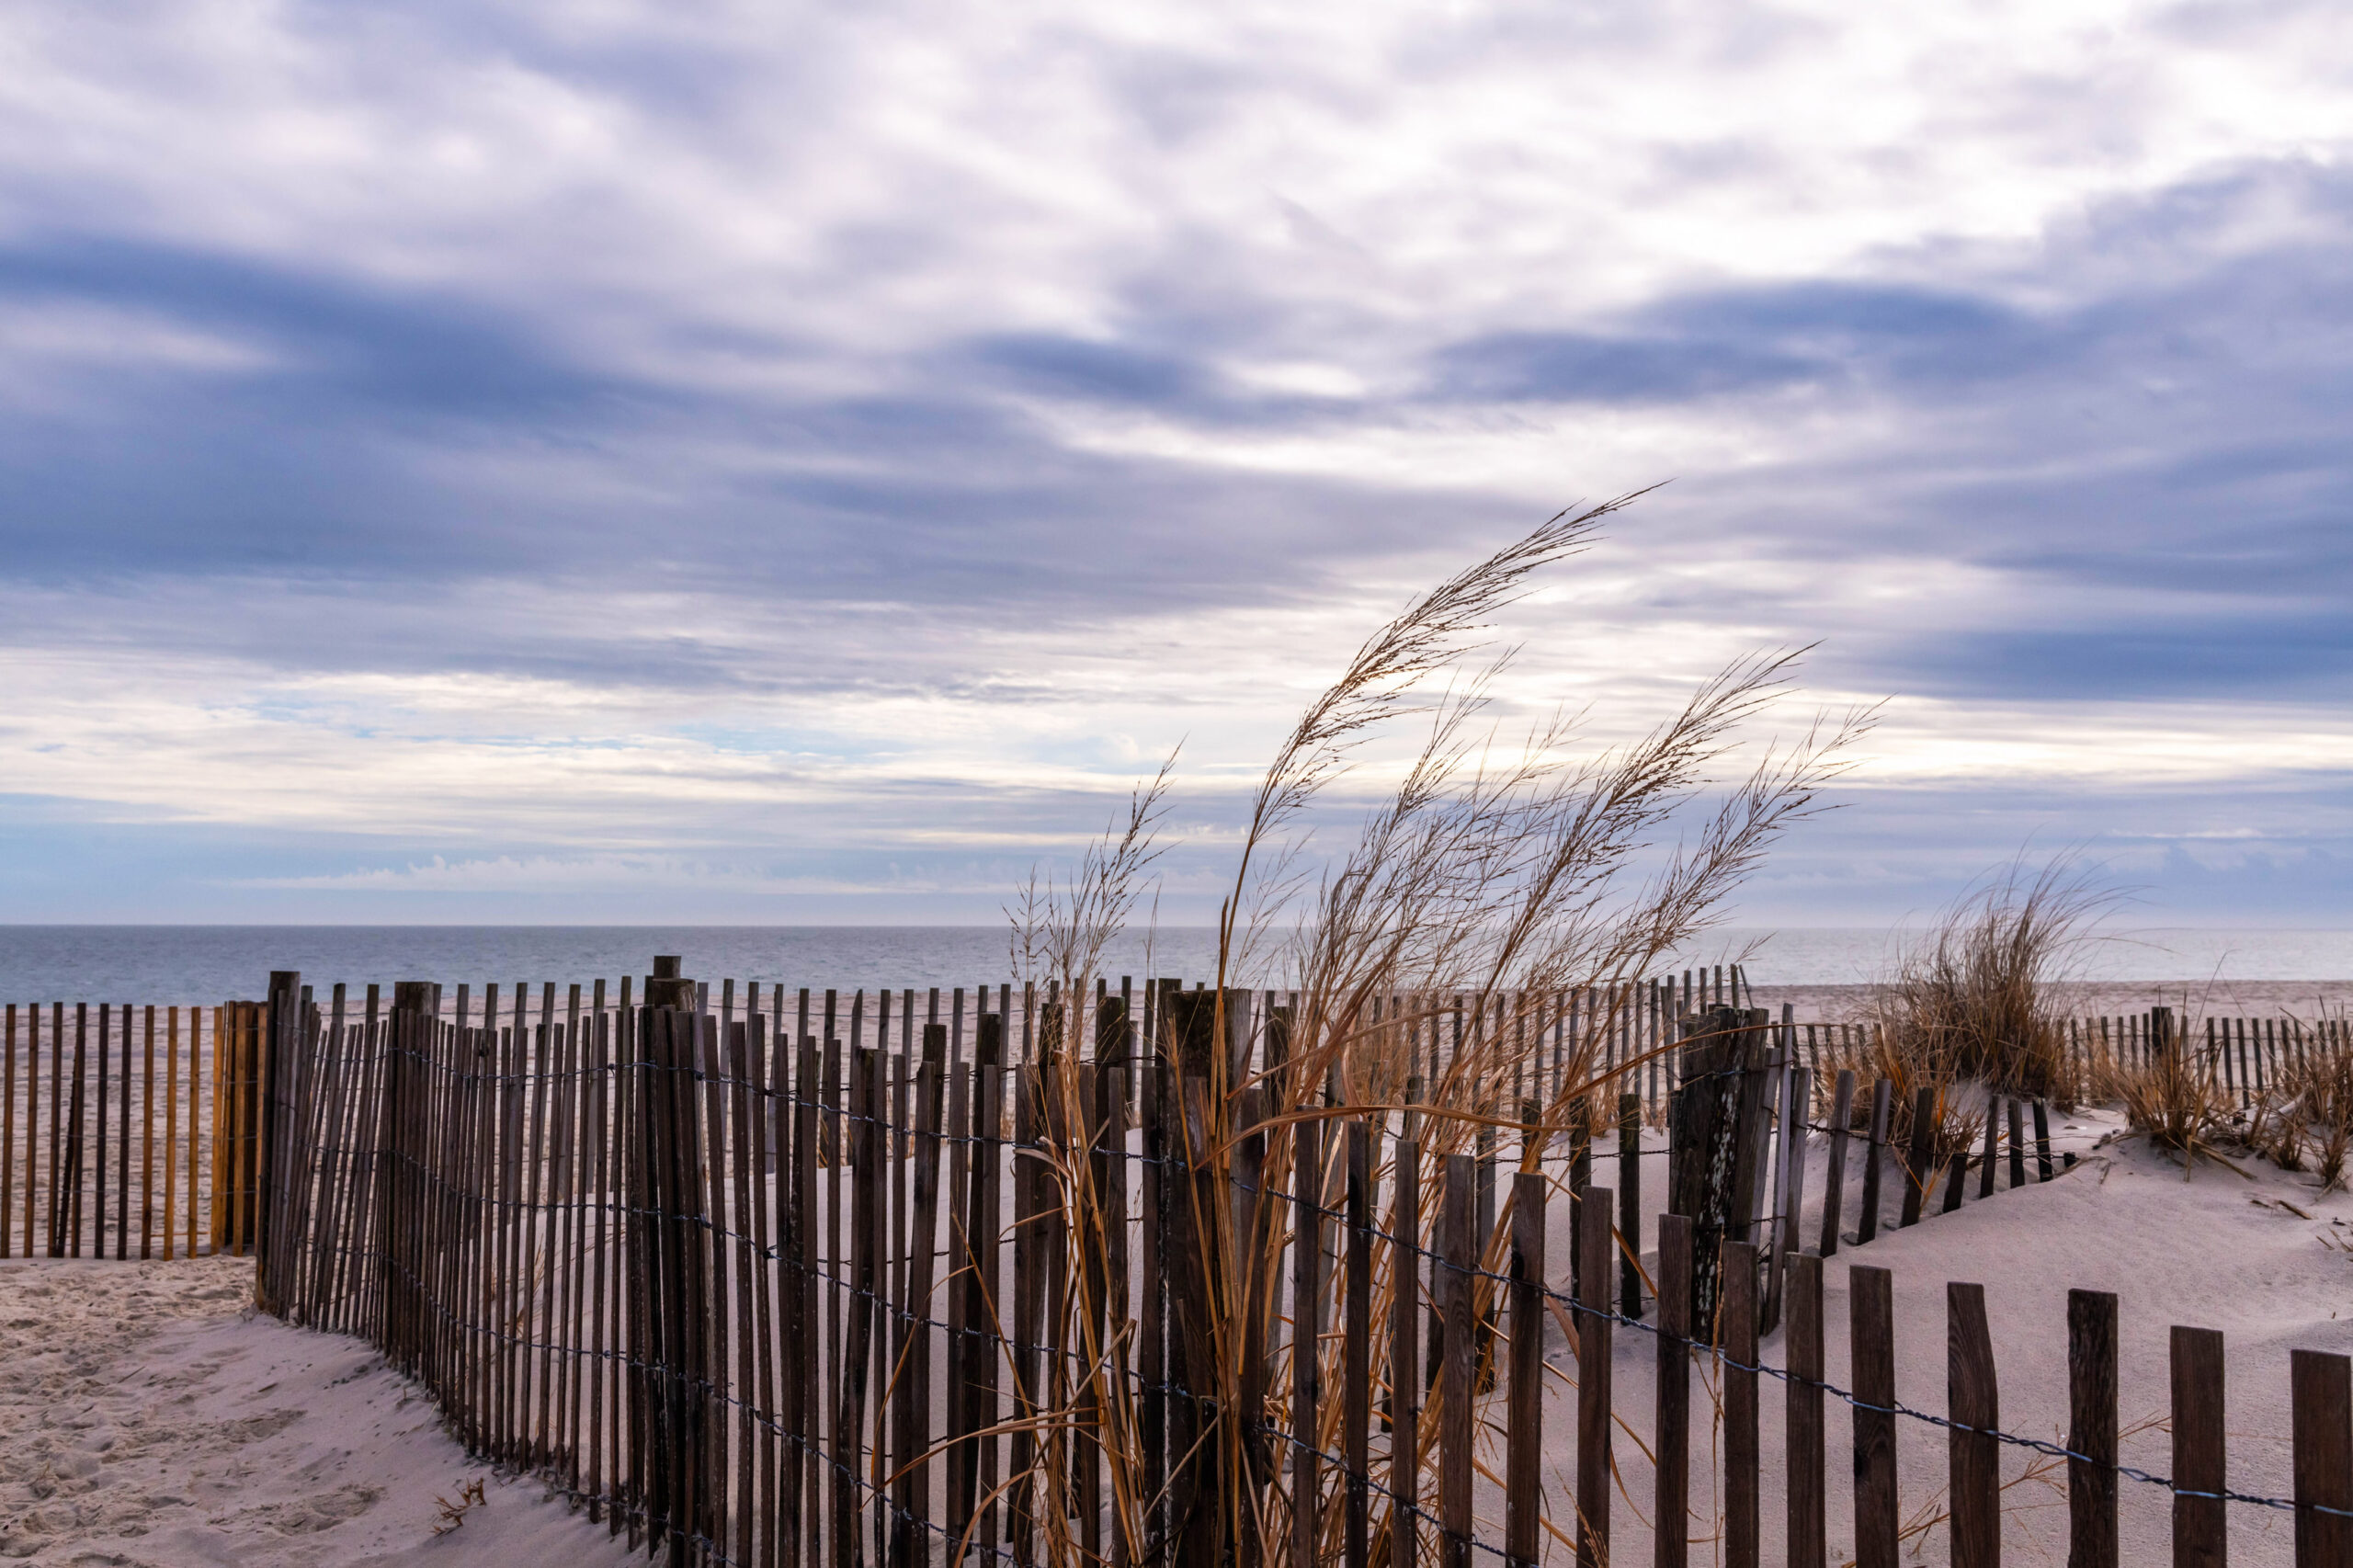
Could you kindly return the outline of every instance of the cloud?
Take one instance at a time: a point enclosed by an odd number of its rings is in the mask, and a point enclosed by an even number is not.
[[[1809,672],[1828,699],[1902,693],[1917,721],[1884,733],[1874,812],[1911,798],[1978,802],[1953,855],[2012,848],[2005,792],[2063,778],[2051,820],[2098,824],[2147,800],[2154,758],[2185,820],[2345,753],[2347,467],[2342,436],[2353,335],[2341,280],[2353,191],[2323,14],[2288,6],[2208,25],[2181,11],[1712,6],[1672,25],[1647,10],[1056,10],[986,20],[926,6],[764,12],[403,4],[369,12],[204,5],[136,18],[37,4],[0,23],[17,70],[0,104],[0,653],[28,697],[0,732],[0,761],[25,792],[121,821],[335,837],[240,887],[358,897],[410,864],[524,884],[612,853],[632,885],[695,880],[656,840],[857,843],[866,859],[806,874],[858,881],[903,851],[1019,867],[1093,825],[1101,800],[1182,737],[1204,778],[1203,830],[1289,712],[1405,594],[1568,503],[1676,477],[1503,631],[1530,644],[1506,710],[1592,704],[1596,743],[1626,733],[1741,647],[1824,640]],[[1854,812],[1828,828],[1820,887],[1874,855]]]

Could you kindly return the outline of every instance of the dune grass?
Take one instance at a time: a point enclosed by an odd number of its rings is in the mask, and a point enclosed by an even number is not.
[[[1379,1190],[1393,1191],[1393,1158],[1411,1103],[1427,1233],[1448,1155],[1498,1153],[1529,1170],[1602,1079],[1598,1047],[1615,1018],[1592,1019],[1569,1062],[1539,1069],[1550,999],[1573,989],[1630,998],[1632,981],[1707,930],[1779,835],[1814,812],[1874,718],[1869,710],[1825,717],[1780,744],[1745,741],[1789,685],[1802,650],[1755,653],[1702,683],[1646,736],[1592,749],[1567,718],[1542,719],[1508,742],[1495,723],[1496,678],[1510,662],[1482,646],[1481,633],[1540,572],[1577,555],[1627,498],[1560,517],[1424,595],[1371,637],[1290,729],[1256,788],[1220,919],[1217,985],[1278,985],[1292,996],[1280,1066],[1271,1066],[1261,1017],[1249,1039],[1227,1038],[1229,1010],[1217,1007],[1211,1050],[1179,1061],[1172,1093],[1199,1177],[1187,1187],[1202,1244],[1201,1278],[1169,1283],[1207,1295],[1212,1419],[1200,1439],[1199,1501],[1219,1542],[1281,1550],[1290,1476],[1245,1414],[1263,1391],[1267,1420],[1288,1427],[1294,1343],[1279,1313],[1294,1216],[1288,1203],[1212,1201],[1247,1164],[1262,1194],[1294,1191],[1300,1158],[1315,1149],[1308,1187],[1336,1209],[1343,1199],[1345,1123],[1365,1120],[1382,1135]],[[1076,1144],[1050,1163],[1070,1261],[1062,1332],[1084,1367],[1022,1414],[1039,1439],[1028,1493],[1040,1562],[1076,1565],[1086,1554],[1072,1532],[1068,1457],[1081,1411],[1100,1412],[1114,1526],[1140,1561],[1154,1498],[1143,1494],[1134,1342],[1121,1323],[1093,1337],[1106,1199]],[[1015,958],[1065,999],[1055,1038],[1083,1040],[1100,955],[1142,899],[1173,775],[1164,767],[1065,882],[1033,881],[1013,912]],[[1366,745],[1409,722],[1423,729],[1388,790],[1335,857],[1311,853],[1313,807],[1363,764]],[[1048,1126],[1086,1126],[1081,1052],[1053,1049],[1040,1073]],[[1384,1374],[1403,1289],[1383,1249],[1374,1273],[1369,1366]],[[1489,1270],[1505,1267],[1509,1178],[1483,1253]],[[1313,1341],[1324,1389],[1343,1386],[1340,1336]],[[1423,1455],[1434,1457],[1439,1413],[1435,1391],[1422,1416]],[[1339,1401],[1325,1399],[1316,1445],[1335,1449]],[[1326,1325],[1338,1323],[1338,1279],[1321,1288]],[[1432,1075],[1428,1043],[1443,1026],[1449,1052]],[[1382,1517],[1376,1562],[1392,1550]]]

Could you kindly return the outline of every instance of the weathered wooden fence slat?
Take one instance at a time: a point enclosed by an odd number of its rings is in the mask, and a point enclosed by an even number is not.
[[[1869,1073],[1870,1031],[1723,1005],[1712,975],[1541,996],[1374,997],[1362,1022],[1410,1070],[1370,1107],[1336,1077],[1302,1078],[1297,998],[1132,983],[980,987],[968,1053],[965,988],[836,993],[692,983],[667,959],[635,987],[436,986],[313,993],[279,973],[262,1000],[199,1007],[53,1004],[0,1009],[0,1256],[168,1261],[208,1250],[256,1257],[258,1299],[289,1322],[365,1335],[426,1387],[469,1449],[540,1476],[606,1528],[678,1563],[1045,1562],[1388,1564],[1610,1561],[1616,1498],[1643,1499],[1653,1562],[1687,1568],[1696,1532],[1735,1565],[1766,1561],[1764,1502],[1779,1498],[1782,1561],[1826,1565],[1829,1406],[1850,1396],[1858,1568],[1899,1561],[1899,1428],[1938,1437],[1952,1561],[1998,1562],[2003,1524],[1992,1291],[1947,1286],[1948,1426],[1929,1427],[1895,1407],[1893,1284],[1885,1269],[1849,1268],[1847,1365],[1827,1364],[1824,1258],[1877,1239],[1885,1172],[1902,1179],[1904,1226],[2059,1176],[2046,1102],[2005,1091],[1947,1102],[1907,1088],[1910,1131],[1892,1140],[1893,1085]],[[2226,1502],[2222,1335],[2170,1329],[2172,1487],[2148,1487],[2117,1470],[2118,1301],[2075,1290],[2069,1298],[2068,1560],[2113,1568],[2123,1509],[2163,1510],[2177,1563],[2222,1563],[2242,1505]],[[2347,1045],[2342,1029],[2273,1019],[2185,1021],[2162,1009],[2072,1023],[2060,1043],[2068,1074],[2189,1062],[2236,1099]],[[2299,1352],[2289,1366],[2298,1564],[2342,1562],[2353,1540],[2353,1394],[2342,1358]],[[1619,1325],[1655,1335],[1654,1409],[1612,1408]],[[1721,1473],[1691,1484],[1693,1363],[1721,1392]],[[1469,1085],[1455,1064],[1483,1040],[1518,1053],[1495,1085]],[[1765,1381],[1782,1383],[1779,1476],[1765,1473]],[[1227,1334],[1246,1347],[1233,1400],[1222,1392]],[[1824,1188],[1808,1210],[1808,1143],[1820,1136]],[[1646,1237],[1645,1183],[1671,1208]],[[1972,1130],[1962,1149],[1938,1125],[1948,1109]],[[1572,1246],[1548,1258],[1548,1210]]]

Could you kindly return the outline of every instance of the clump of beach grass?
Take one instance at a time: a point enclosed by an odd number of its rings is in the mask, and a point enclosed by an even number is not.
[[[1857,1044],[1835,1059],[1866,1085],[1883,1078],[1892,1084],[1892,1142],[1910,1147],[1918,1093],[1927,1087],[1937,1123],[1931,1144],[1939,1164],[1976,1142],[1988,1096],[2002,1095],[2073,1104],[2078,1091],[2065,1052],[2067,992],[2090,948],[2101,938],[2097,923],[2118,896],[2071,856],[2060,856],[2031,872],[2018,860],[1984,879],[1946,909],[1925,934],[1901,947],[1866,1003]],[[1868,1094],[1856,1096],[1859,1113],[1870,1104]]]
[[[2182,1161],[2186,1180],[2201,1157],[2246,1176],[2246,1170],[2221,1154],[2221,1148],[2243,1142],[2229,1098],[2208,1063],[2177,1040],[2154,1052],[2147,1063],[2123,1067],[2105,1058],[2094,1068],[2094,1093],[2122,1105],[2129,1131]]]
[[[2065,991],[2088,947],[2098,939],[2097,922],[2116,896],[2070,857],[2060,857],[2030,874],[2017,861],[1957,901],[1922,939],[1904,948],[1872,998],[1872,1019],[1893,1055],[1933,1081],[1972,1078],[2002,1094],[2046,1097],[2062,1088],[2065,1066]]]
[[[1191,1152],[1199,1278],[1169,1278],[1170,1292],[1205,1304],[1204,1432],[1167,1498],[1145,1495],[1132,1437],[1141,1427],[1131,1346],[1118,1324],[1098,1343],[1091,1326],[1109,1215],[1079,1140],[1045,1157],[1069,1261],[1063,1342],[1078,1349],[1075,1369],[1021,1413],[1039,1446],[1031,1472],[1015,1481],[1040,1562],[1092,1562],[1072,1531],[1063,1458],[1080,1427],[1100,1420],[1112,1528],[1141,1561],[1148,1512],[1166,1500],[1193,1509],[1173,1532],[1218,1550],[1281,1551],[1290,1467],[1273,1461],[1256,1421],[1288,1422],[1290,1357],[1317,1354],[1323,1387],[1342,1384],[1340,1336],[1294,1341],[1272,1311],[1296,1216],[1280,1201],[1200,1202],[1198,1194],[1231,1192],[1246,1161],[1253,1194],[1290,1193],[1312,1148],[1307,1187],[1336,1206],[1345,1185],[1344,1124],[1361,1120],[1384,1136],[1377,1186],[1392,1191],[1399,1135],[1412,1127],[1422,1190],[1436,1195],[1448,1155],[1506,1146],[1528,1172],[1605,1076],[1597,1054],[1615,1018],[1594,1019],[1566,1062],[1541,1063],[1548,1000],[1569,991],[1631,997],[1631,982],[1710,928],[1779,835],[1824,807],[1822,795],[1874,720],[1869,709],[1818,719],[1790,741],[1754,745],[1745,738],[1788,687],[1802,650],[1761,653],[1733,661],[1638,740],[1594,750],[1567,718],[1550,718],[1506,740],[1492,720],[1496,678],[1510,662],[1482,648],[1481,634],[1540,571],[1574,556],[1631,496],[1564,514],[1423,595],[1365,642],[1336,680],[1303,710],[1257,782],[1220,916],[1216,989],[1279,983],[1292,995],[1278,1062],[1260,1016],[1249,1039],[1227,1036],[1234,1012],[1219,1004],[1206,1053],[1165,1038],[1173,1143]],[[1171,775],[1164,768],[1067,882],[1034,881],[1013,911],[1015,957],[1061,997],[1038,1068],[1043,1127],[1086,1128],[1089,1111],[1078,1050],[1103,951],[1141,899]],[[1423,730],[1388,790],[1336,857],[1310,858],[1312,808],[1362,764],[1366,744],[1409,719]],[[1421,1310],[1382,1248],[1373,1279],[1370,1366],[1386,1369],[1398,1312]],[[1490,1272],[1505,1267],[1508,1186],[1480,1253]],[[1394,1561],[1412,1518],[1381,1517],[1376,1561]],[[1322,1429],[1299,1434],[1328,1451],[1337,1442],[1338,1401],[1324,1401]],[[1434,1454],[1440,1393],[1434,1390],[1422,1414],[1424,1456]],[[1338,1280],[1326,1279],[1323,1312],[1336,1322]],[[1495,1308],[1483,1277],[1475,1311],[1483,1322]],[[1438,1203],[1424,1205],[1426,1245]],[[1428,1050],[1445,1022],[1449,1051]]]
[[[2353,1055],[2335,1051],[2323,1051],[2282,1061],[2275,1081],[2256,1100],[2248,1120],[2246,1143],[2287,1171],[2303,1170],[2308,1149],[2324,1193],[2347,1186],[2348,1154],[2353,1153]]]

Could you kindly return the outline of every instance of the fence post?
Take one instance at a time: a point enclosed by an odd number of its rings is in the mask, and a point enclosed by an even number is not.
[[[1933,1085],[1923,1085],[1915,1095],[1906,1180],[1899,1228],[1908,1228],[1920,1221],[1928,1187],[1934,1177],[1933,1158],[1937,1124],[1937,1092]]]
[[[1659,1224],[1658,1267],[1659,1332],[1656,1338],[1655,1420],[1654,1568],[1688,1568],[1688,1388],[1691,1326],[1692,1221],[1688,1215],[1664,1214]]]
[[[1719,1341],[1722,1356],[1724,1447],[1724,1560],[1729,1568],[1758,1568],[1760,1546],[1758,1392],[1757,1388],[1757,1249],[1753,1244],[1727,1242],[1723,1244],[1722,1308]]]
[[[1296,1568],[1316,1568],[1319,1528],[1320,1471],[1318,1449],[1323,1282],[1320,1277],[1323,1254],[1321,1144],[1318,1121],[1302,1119],[1293,1130],[1293,1176],[1295,1211],[1291,1240],[1292,1286],[1291,1419],[1292,1559]]]
[[[1448,1155],[1440,1226],[1444,1320],[1438,1430],[1440,1558],[1443,1568],[1470,1568],[1472,1521],[1472,1445],[1474,1427],[1471,1405],[1475,1381],[1473,1269],[1478,1262],[1472,1234],[1475,1168],[1472,1154]]]
[[[1730,1007],[1712,1007],[1685,1022],[1687,1043],[1679,1050],[1681,1087],[1674,1096],[1670,1112],[1669,1210],[1693,1218],[1691,1323],[1699,1333],[1711,1333],[1715,1322],[1722,1241],[1745,1227],[1755,1189],[1754,1142],[1750,1135],[1761,1074],[1750,1068],[1752,1033],[1746,1014]]]
[[[1807,1124],[1812,1100],[1813,1073],[1805,1066],[1790,1066],[1784,1071],[1782,1085],[1782,1121],[1776,1184],[1778,1187],[1765,1322],[1768,1331],[1781,1321],[1783,1278],[1790,1256],[1801,1247],[1800,1221],[1802,1207],[1807,1151]]]
[[[1347,1247],[1344,1294],[1344,1391],[1343,1445],[1346,1477],[1344,1561],[1349,1568],[1363,1568],[1370,1559],[1370,1437],[1372,1370],[1370,1364],[1372,1250],[1371,1214],[1374,1130],[1366,1120],[1350,1121],[1346,1131],[1347,1207]]]
[[[1997,1111],[2000,1096],[1989,1095],[1986,1105],[1984,1139],[1983,1151],[1979,1197],[1981,1200],[1991,1198],[1996,1191],[1998,1133]],[[1948,1199],[1948,1207],[1953,1207],[1952,1199]]]
[[[647,1509],[654,1543],[667,1544],[671,1568],[682,1568],[691,1560],[694,1516],[701,1495],[701,1213],[699,1199],[701,1153],[694,1135],[694,1013],[678,1006],[643,1012],[654,1028],[654,1093],[646,1096],[656,1119],[656,1187],[661,1233],[661,1291],[656,1297],[656,1350],[664,1452],[654,1451],[654,1483],[662,1506]],[[521,1072],[519,1040],[508,1072]]]
[[[2348,1358],[2344,1356],[2300,1349],[2291,1352],[2291,1430],[2295,1517],[2294,1541],[2296,1568],[2338,1568],[2353,1559],[2353,1388],[2348,1387]]]
[[[2172,1463],[2176,1493],[2173,1508],[2174,1556],[2175,1568],[2222,1568],[2226,1560],[2224,1489],[2225,1472],[2223,1336],[2220,1331],[2176,1325],[2170,1332]]]
[[[1898,1568],[1898,1510],[1892,1275],[1886,1268],[1849,1266],[1850,1363],[1856,1404],[1852,1414],[1857,1568]]]
[[[894,1521],[893,1561],[919,1561],[928,1549],[921,1535],[929,1519],[930,1464],[917,1460],[930,1449],[931,1392],[933,1291],[939,1199],[939,1166],[948,1027],[938,1023],[923,1026],[912,1135],[914,1222],[907,1252],[904,1307],[910,1320],[900,1329],[896,1376],[900,1401],[893,1421],[900,1465],[904,1468],[898,1514]]]
[[[1823,1263],[1818,1256],[1806,1252],[1790,1257],[1787,1282],[1785,1448],[1787,1465],[1787,1562],[1790,1568],[1824,1568],[1826,1557],[1825,1461],[1824,1426]]]
[[[385,1049],[378,1125],[378,1168],[375,1179],[377,1215],[376,1254],[381,1280],[381,1330],[388,1359],[397,1366],[406,1367],[406,1338],[411,1320],[408,1297],[413,1280],[400,1254],[413,1227],[406,1211],[407,1185],[402,1165],[408,1153],[403,1134],[404,1116],[410,1097],[411,1059],[422,1048],[425,1031],[434,1016],[435,988],[423,981],[395,983],[390,1041]]]
[[[1506,1506],[1505,1556],[1513,1568],[1534,1568],[1540,1550],[1541,1503],[1541,1434],[1545,1182],[1540,1175],[1524,1170],[1515,1174],[1509,1255],[1511,1351],[1505,1464]],[[1586,1406],[1593,1390],[1580,1384],[1580,1432],[1586,1426]],[[1587,1517],[1580,1520],[1580,1562],[1586,1556],[1582,1537],[1594,1526]],[[1587,1274],[1605,1281],[1597,1292],[1607,1297],[1607,1267]],[[1587,1464],[1582,1447],[1579,1454],[1580,1492]]]
[[[1143,1384],[1138,1422],[1141,1449],[1143,1551],[1148,1554],[1163,1551],[1165,1541],[1166,1349],[1165,1294],[1169,1193],[1164,1172],[1168,1162],[1165,1131],[1169,1074],[1161,1036],[1149,1030],[1143,1049],[1143,1081],[1140,1093],[1142,1165],[1140,1176],[1138,1246],[1140,1255],[1139,1368]],[[1154,1010],[1156,1028],[1166,1017],[1165,994]],[[1156,986],[1146,989],[1150,999]]]
[[[1584,1255],[1581,1240],[1586,1222],[1586,1206],[1583,1197],[1591,1184],[1591,1127],[1592,1101],[1586,1096],[1576,1096],[1568,1102],[1571,1124],[1569,1166],[1571,1256],[1570,1261],[1570,1290],[1573,1297],[1582,1295]],[[1492,1233],[1492,1216],[1483,1205],[1477,1218],[1483,1234]],[[1490,1189],[1483,1186],[1482,1196],[1485,1198]]]
[[[1737,1114],[1738,1129],[1727,1235],[1745,1242],[1760,1242],[1756,1231],[1767,1194],[1765,1182],[1781,1074],[1765,1026],[1768,1016],[1761,1010],[1738,1012],[1740,1052],[1735,1061],[1742,1068]]]
[[[1610,1553],[1610,1495],[1614,1476],[1611,1456],[1611,1341],[1609,1259],[1616,1247],[1610,1222],[1611,1192],[1596,1187],[1586,1193],[1592,1210],[1581,1242],[1586,1252],[1585,1286],[1577,1300],[1585,1310],[1577,1323],[1578,1399],[1576,1561],[1580,1568],[1606,1568]],[[1534,1172],[1520,1174],[1514,1244],[1524,1259],[1522,1283],[1528,1327],[1525,1365],[1518,1362],[1521,1317],[1515,1307],[1514,1440],[1521,1439],[1522,1383],[1527,1384],[1525,1437],[1530,1451],[1512,1475],[1512,1501],[1526,1514],[1527,1527],[1519,1561],[1532,1565],[1537,1550],[1536,1513],[1541,1504],[1536,1449],[1540,1441],[1540,1326],[1538,1320],[1543,1263],[1542,1177]],[[1530,1233],[1523,1239],[1517,1229],[1524,1221]]]
[[[884,1113],[878,1050],[853,1043],[848,1170],[851,1174],[850,1278],[843,1357],[837,1371],[840,1386],[835,1439],[839,1460],[848,1467],[836,1474],[835,1560],[843,1568],[864,1562],[867,1516],[864,1486],[867,1393],[881,1310],[883,1169],[885,1146],[878,1127]]]
[[[1222,1175],[1222,1089],[1232,1079],[1215,1058],[1220,993],[1170,991],[1164,999],[1173,1064],[1170,1088],[1179,1184],[1165,1193],[1169,1222],[1164,1238],[1169,1305],[1169,1381],[1175,1385],[1166,1440],[1173,1466],[1169,1528],[1177,1561],[1224,1562],[1239,1534],[1244,1499],[1228,1496],[1223,1479],[1235,1474],[1232,1423],[1211,1392],[1217,1385],[1214,1324],[1226,1297],[1216,1217],[1231,1197]]]
[[[1633,1093],[1620,1096],[1620,1153],[1618,1180],[1619,1230],[1622,1237],[1619,1291],[1620,1314],[1630,1319],[1640,1319],[1643,1311],[1643,1278],[1639,1266],[1641,1217],[1641,1096]]]
[[[293,1131],[293,1076],[297,1067],[303,1023],[302,989],[299,971],[273,971],[268,983],[268,1029],[261,1074],[260,1142],[256,1178],[256,1297],[259,1309],[282,1317],[284,1312],[285,1269],[278,1256],[287,1230],[280,1210],[290,1153],[282,1145]]]
[[[1893,1089],[1891,1080],[1881,1076],[1874,1081],[1866,1165],[1856,1243],[1864,1245],[1875,1239],[1882,1210],[1881,1187],[1887,1143],[1891,1127]]]
[[[2117,1471],[2117,1297],[2112,1293],[2071,1289],[2068,1300],[2071,1425],[2067,1448],[2083,1458],[2067,1460],[2070,1517],[2069,1568],[2116,1568],[2118,1558]]]
[[[1856,1078],[1852,1069],[1842,1069],[1836,1077],[1831,1119],[1831,1135],[1818,1253],[1824,1259],[1835,1256],[1837,1251],[1847,1159]]]
[[[682,957],[676,955],[660,955],[654,958],[652,972],[645,980],[642,1006],[647,1009],[670,1008],[692,1012],[695,1006],[696,983],[682,974]]]
[[[820,1563],[825,1489],[820,1485],[824,1429],[821,1391],[823,1337],[819,1302],[821,1244],[817,1216],[817,1164],[823,1090],[822,1060],[814,1038],[803,1032],[798,1037],[793,1078],[791,1151],[793,1302],[790,1318],[797,1329],[790,1392],[795,1416],[795,1453],[788,1483],[797,1498],[799,1534],[787,1568]],[[995,1254],[992,1233],[985,1277],[993,1283]]]
[[[1394,1568],[1418,1568],[1419,1394],[1424,1383],[1419,1339],[1423,1310],[1419,1243],[1420,1146],[1416,1140],[1402,1137],[1393,1148],[1394,1189],[1390,1251],[1392,1289],[1390,1393],[1388,1416],[1391,1437],[1391,1494],[1389,1562]]]
[[[1948,1282],[1948,1406],[1953,1427],[1948,1432],[1951,1550],[1953,1568],[1998,1568],[2000,1561],[2000,1486],[1997,1440],[1993,1434],[1999,1425],[1996,1376],[1981,1283]]]

